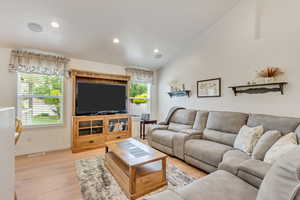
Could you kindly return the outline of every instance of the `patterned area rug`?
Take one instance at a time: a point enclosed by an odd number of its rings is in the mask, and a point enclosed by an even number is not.
[[[104,166],[103,157],[96,157],[92,158],[77,160],[75,164],[81,188],[82,195],[84,200],[128,200],[128,199],[119,186],[116,181],[108,170]],[[148,195],[162,191],[169,188],[172,189],[186,185],[194,181],[196,179],[190,176],[189,176],[174,166],[169,165],[167,168],[167,174],[168,186],[164,187],[159,190],[138,199],[141,200],[147,200]]]

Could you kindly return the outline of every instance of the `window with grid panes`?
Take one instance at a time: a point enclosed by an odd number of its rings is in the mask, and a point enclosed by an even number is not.
[[[40,126],[55,125],[62,124],[64,115],[63,110],[63,105],[64,97],[63,93],[64,81],[64,77],[61,75],[49,75],[39,74],[23,73],[17,72],[17,104],[18,118],[22,120],[23,124],[26,126]]]

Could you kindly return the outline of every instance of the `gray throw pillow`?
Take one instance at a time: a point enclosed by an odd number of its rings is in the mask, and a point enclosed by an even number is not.
[[[300,147],[295,147],[294,149],[287,153],[278,160],[274,164],[268,172],[265,177],[260,187],[256,200],[299,200],[300,198],[299,188],[300,176]]]
[[[262,136],[258,141],[255,147],[254,148],[252,155],[252,159],[259,160],[263,161],[266,153],[272,146],[281,136],[281,134],[280,132],[276,130],[271,130],[273,131],[268,131],[262,135]]]

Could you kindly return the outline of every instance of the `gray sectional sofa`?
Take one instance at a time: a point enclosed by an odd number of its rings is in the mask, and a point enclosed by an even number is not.
[[[300,118],[279,117],[268,115],[215,111],[200,111],[181,108],[179,109],[172,109],[168,115],[169,119],[155,127],[149,132],[148,139],[149,145],[172,156],[179,158],[196,167],[209,173],[216,172],[207,178],[204,178],[202,182],[209,181],[215,177],[215,184],[225,184],[228,178],[232,179],[232,186],[244,184],[243,188],[251,195],[255,196],[266,175],[272,167],[271,164],[263,162],[266,151],[277,141],[269,141],[270,145],[255,153],[256,157],[254,160],[252,156],[233,148],[235,139],[240,129],[245,125],[252,127],[263,125],[265,132],[269,130],[277,130],[283,135],[296,131],[299,143],[300,135]],[[196,182],[192,187],[198,187]],[[206,190],[204,185],[202,190]]]
[[[237,176],[223,170],[218,170],[201,179],[197,180],[186,186],[172,190],[167,190],[163,192],[156,194],[149,198],[146,199],[151,200],[300,200],[300,147],[296,147],[292,152],[290,152],[279,160],[270,168],[259,189],[253,186]]]

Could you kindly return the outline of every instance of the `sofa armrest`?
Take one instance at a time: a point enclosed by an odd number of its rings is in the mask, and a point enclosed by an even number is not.
[[[170,125],[166,122],[159,122],[158,125],[165,125],[167,126]]]
[[[243,162],[242,162],[238,168],[238,177],[239,177],[250,184],[258,188],[259,188],[262,181],[267,173],[271,167],[271,164],[258,160],[251,159]]]
[[[157,125],[153,125],[151,128],[151,131],[159,129],[163,129],[164,130],[168,129],[168,125],[158,124]]]
[[[265,162],[258,160],[251,159],[243,162],[242,162],[240,166],[239,165],[239,170],[241,170],[258,177],[262,179],[263,179],[270,168],[271,168],[271,164],[269,164]]]

